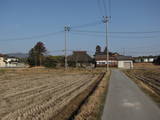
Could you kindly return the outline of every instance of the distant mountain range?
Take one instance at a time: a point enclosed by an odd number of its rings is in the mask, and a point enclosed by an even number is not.
[[[24,58],[28,57],[28,54],[26,53],[10,53],[6,54],[7,56],[12,57]]]

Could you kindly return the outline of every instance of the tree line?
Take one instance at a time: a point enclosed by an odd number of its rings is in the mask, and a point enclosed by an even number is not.
[[[27,59],[27,63],[32,67],[37,66],[44,66],[49,68],[53,68],[57,66],[57,65],[59,66],[63,66],[64,64],[64,56],[53,56],[49,55],[48,57],[47,52],[47,50],[43,42],[39,42],[32,48],[31,49],[29,52],[29,55]]]

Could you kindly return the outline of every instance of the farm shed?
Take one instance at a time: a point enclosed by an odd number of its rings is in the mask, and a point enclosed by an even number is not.
[[[133,68],[133,61],[132,57],[128,56],[117,56],[118,64],[118,68],[130,69]]]

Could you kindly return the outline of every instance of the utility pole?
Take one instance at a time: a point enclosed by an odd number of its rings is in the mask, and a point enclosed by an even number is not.
[[[67,32],[71,31],[70,30],[70,27],[66,26],[64,27],[65,35],[65,47],[64,45],[65,49],[64,48],[65,56],[65,70],[66,70],[68,66],[67,61]]]
[[[125,57],[125,48],[123,48],[123,54]]]
[[[108,31],[108,27],[109,17],[107,16],[103,16],[103,23],[105,23],[106,27],[106,45],[107,49],[106,58],[107,63],[106,67],[107,73],[109,70],[109,52],[108,45],[109,47],[108,42],[108,33],[107,35]]]

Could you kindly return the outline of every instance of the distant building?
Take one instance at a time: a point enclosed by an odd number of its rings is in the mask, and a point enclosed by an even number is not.
[[[17,67],[19,63],[19,59],[14,57],[10,57],[5,59],[6,67]]]
[[[5,67],[6,65],[6,64],[4,60],[4,55],[0,54],[0,67]]]
[[[115,67],[122,68],[126,68],[128,69],[133,68],[133,61],[132,57],[128,56],[124,56],[117,53],[115,53],[109,52],[109,60],[107,63],[107,49],[106,47],[102,53],[101,51],[101,47],[99,46],[96,47],[95,57],[96,67],[103,67],[107,66],[108,63],[109,65],[109,67]]]
[[[109,67],[113,67],[124,68],[129,69],[133,68],[133,61],[132,57],[128,56],[117,55],[119,56],[115,55],[117,56],[109,56],[109,62],[108,60]],[[97,55],[95,56],[96,66],[99,67],[105,67],[107,64],[107,59],[106,55]]]
[[[155,56],[141,56],[137,57],[134,57],[134,62],[137,63],[144,63],[142,62],[147,63],[153,63],[156,58]]]
[[[73,54],[69,56],[68,57],[68,64],[71,66],[80,67],[84,67],[93,65],[93,59],[88,55],[86,51],[73,51]]]
[[[122,68],[129,69],[133,68],[133,58],[130,56],[124,56],[120,55],[122,56],[117,56],[118,66],[118,68]]]
[[[12,67],[10,68],[15,67],[25,67],[27,66],[23,63],[20,63],[18,58],[13,57],[9,57],[5,55],[0,54],[0,67],[1,67],[5,68],[4,67],[8,68]]]
[[[105,67],[107,64],[107,59],[106,55],[102,54],[97,54],[99,55],[95,55],[96,67]],[[108,63],[109,61],[109,66],[112,67],[117,67],[118,66],[118,62],[115,56],[110,56],[109,59]]]

